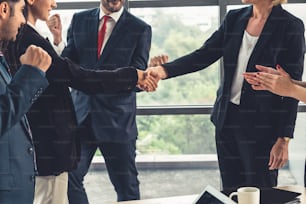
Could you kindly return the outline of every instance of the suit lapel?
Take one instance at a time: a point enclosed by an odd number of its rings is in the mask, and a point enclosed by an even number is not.
[[[234,25],[227,25],[230,26],[234,26],[233,30],[225,34],[229,36],[230,42],[229,46],[228,46],[231,51],[228,54],[227,59],[231,62],[226,62],[228,63],[227,67],[231,67],[231,69],[224,71],[228,71],[230,79],[232,79],[237,67],[237,62],[240,49],[244,32],[248,23],[249,19],[252,14],[252,6],[251,6],[246,9],[246,11],[235,21]],[[228,88],[232,87],[229,84]]]
[[[125,9],[115,26],[110,37],[107,42],[104,48],[101,56],[98,62],[98,64],[103,63],[104,59],[111,53],[113,49],[119,41],[122,36],[122,33],[126,33],[126,31],[125,31],[128,27],[127,23],[128,21],[127,15],[128,15],[127,11]]]
[[[277,25],[282,22],[280,16],[282,11],[282,7],[280,6],[281,5],[273,7],[273,8],[270,15],[267,20],[262,31],[258,40],[250,57],[248,64],[247,71],[256,71],[255,67],[253,66],[248,66],[256,64],[257,59],[260,54],[261,56],[261,51],[265,49],[265,47],[269,41],[270,41],[272,36],[276,36],[273,34],[276,28],[280,26]]]
[[[86,40],[88,43],[88,53],[90,53],[89,58],[90,56],[90,60],[94,62],[97,61],[98,58],[97,53],[97,43],[99,23],[99,8],[98,8],[94,10],[93,10],[92,14],[86,19],[86,25],[87,29],[86,29],[88,36],[87,34]]]

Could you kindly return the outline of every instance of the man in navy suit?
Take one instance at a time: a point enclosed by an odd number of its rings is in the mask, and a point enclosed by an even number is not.
[[[36,167],[35,163],[34,148],[30,131],[25,114],[33,103],[48,85],[48,81],[45,77],[45,73],[48,69],[51,63],[51,57],[42,49],[35,46],[31,46],[26,50],[25,54],[21,56],[20,60],[22,65],[20,69],[16,74],[14,78],[11,78],[8,65],[2,53],[6,50],[6,41],[15,40],[18,29],[25,21],[22,11],[25,4],[23,0],[0,0],[0,93],[0,184],[0,203],[21,204],[33,204]]]
[[[80,135],[81,141],[81,158],[77,168],[69,174],[69,186],[68,192],[69,202],[73,204],[83,203],[88,203],[87,196],[83,184],[83,180],[88,171],[92,159],[98,147],[99,148],[105,160],[110,179],[117,193],[117,200],[119,201],[140,199],[138,173],[135,165],[137,132],[136,121],[136,92],[117,94],[106,94],[88,95],[78,90],[72,90],[72,96],[78,121],[81,127]],[[123,6],[125,0],[101,0],[100,8],[83,11],[74,15],[68,32],[67,41],[67,45],[61,55],[70,59],[88,69],[99,69],[112,70],[117,67],[132,66],[141,69],[145,69],[147,65],[151,41],[151,27],[139,19],[129,13]],[[102,42],[98,34],[100,30],[105,30]]]

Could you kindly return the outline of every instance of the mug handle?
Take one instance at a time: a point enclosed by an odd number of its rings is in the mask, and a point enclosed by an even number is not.
[[[229,197],[231,200],[233,196],[238,196],[238,192],[232,192],[229,196]]]

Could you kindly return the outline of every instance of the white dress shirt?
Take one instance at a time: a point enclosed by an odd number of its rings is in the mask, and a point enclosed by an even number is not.
[[[232,82],[230,101],[235,104],[240,105],[241,91],[244,79],[243,74],[246,71],[248,62],[252,52],[257,42],[259,37],[257,36],[252,36],[246,31],[244,31],[242,42],[239,53],[237,64],[237,68],[235,73],[233,77],[233,84]]]

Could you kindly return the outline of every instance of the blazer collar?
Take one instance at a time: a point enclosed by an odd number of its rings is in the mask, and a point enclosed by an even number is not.
[[[278,5],[273,7],[271,12],[267,20],[259,37],[257,44],[256,44],[252,53],[249,60],[248,67],[247,71],[256,71],[254,67],[252,65],[256,64],[257,59],[258,57],[261,53],[260,51],[264,49],[267,44],[271,39],[273,36],[274,38],[275,29],[278,27],[282,20],[281,15],[281,14],[283,10],[281,6],[282,5]]]

